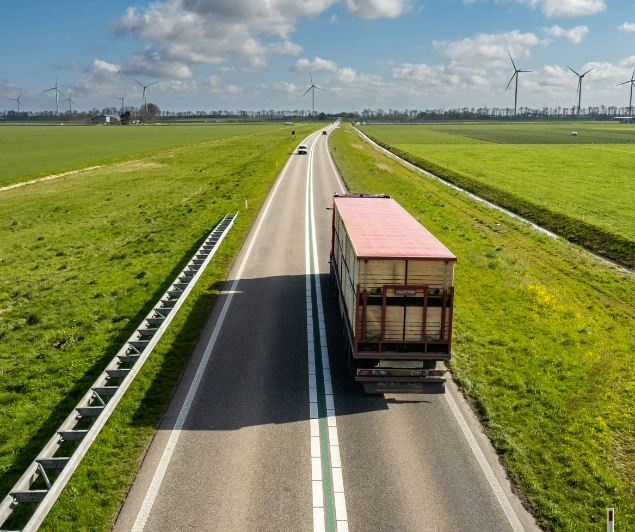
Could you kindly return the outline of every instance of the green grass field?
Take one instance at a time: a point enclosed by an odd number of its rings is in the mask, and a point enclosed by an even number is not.
[[[586,122],[551,122],[491,123],[485,122],[441,125],[437,124],[372,125],[362,126],[366,130],[373,132],[391,144],[463,144],[484,142],[506,144],[635,144],[635,125],[612,122]],[[578,132],[576,136],[570,135],[573,131]],[[438,132],[442,135],[433,135]]]
[[[605,234],[591,235],[595,229],[616,235],[629,242],[635,242],[635,183],[632,176],[635,159],[635,146],[624,144],[578,144],[572,145],[550,144],[535,145],[519,144],[497,144],[451,134],[431,130],[428,126],[363,126],[362,130],[396,149],[412,155],[428,169],[447,173],[448,178],[465,179],[466,188],[475,193],[491,194],[487,198],[524,216],[568,238],[571,234],[571,226],[582,227],[583,218],[588,232],[573,240],[601,252],[608,252],[603,248],[610,240]],[[618,135],[614,130],[627,125],[599,123],[609,129],[588,126],[606,142]],[[474,134],[484,137],[503,130],[499,125],[471,126]],[[631,250],[622,243],[618,244],[614,258],[629,264],[627,254],[635,260]],[[569,224],[560,229],[550,226],[550,213],[562,214]],[[555,135],[561,126],[543,125],[526,127],[538,131],[546,130]],[[519,134],[519,126],[515,125],[504,130]],[[442,131],[450,131],[455,126],[446,126]],[[543,212],[536,212],[539,206]]]
[[[226,213],[239,212],[236,223],[179,313],[93,445],[40,530],[53,531],[84,530],[109,530],[125,491],[137,469],[140,456],[148,442],[213,305],[220,286],[254,218],[294,144],[286,129],[265,130],[259,126],[254,133],[175,151],[169,150],[141,160],[131,161],[1,192],[0,245],[0,440],[0,489],[3,497],[82,396],[196,250],[204,238]],[[29,504],[22,504],[3,528],[19,529],[30,510]],[[300,136],[316,129],[316,125],[296,126]]]
[[[291,128],[280,123],[234,124],[201,123],[140,126],[57,126],[51,125],[13,126],[7,125],[0,127],[0,158],[2,165],[0,172],[0,187],[14,183],[85,167],[100,165],[143,156],[172,147],[283,128]]]
[[[615,507],[620,529],[635,530],[635,340],[635,276],[610,268],[573,247],[543,235],[520,222],[432,179],[407,169],[366,144],[347,125],[331,134],[331,152],[350,192],[385,193],[390,194],[458,257],[455,273],[456,300],[452,368],[454,377],[476,408],[513,481],[546,531],[606,531],[606,507]],[[353,148],[350,144],[363,145],[363,149]]]

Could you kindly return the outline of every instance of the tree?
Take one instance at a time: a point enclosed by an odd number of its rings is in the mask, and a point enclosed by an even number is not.
[[[145,109],[145,117],[144,115],[145,122],[154,122],[160,114],[160,108],[156,104],[152,103],[148,103]]]
[[[131,115],[130,111],[125,111],[121,116],[121,123],[122,125],[126,125],[130,123],[131,119]]]
[[[327,115],[323,112],[321,112],[318,116],[318,120],[322,121],[323,120],[327,120]]]

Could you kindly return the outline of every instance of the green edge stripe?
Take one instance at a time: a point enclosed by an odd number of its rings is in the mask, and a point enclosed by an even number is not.
[[[309,240],[311,283],[311,291],[313,322],[313,332],[315,355],[316,378],[321,454],[326,532],[336,532],[336,523],[334,509],[334,500],[328,436],[327,415],[322,358],[317,301],[319,294],[317,293],[314,257],[313,240],[312,195],[312,173],[313,151],[312,146],[309,162],[309,173],[307,205],[309,221]]]

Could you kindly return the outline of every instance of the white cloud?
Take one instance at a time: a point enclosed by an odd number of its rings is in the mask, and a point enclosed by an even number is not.
[[[456,62],[472,65],[478,68],[507,66],[509,59],[508,53],[517,58],[530,57],[529,48],[539,45],[547,45],[548,41],[540,40],[534,33],[520,33],[517,29],[511,32],[496,34],[479,34],[473,38],[468,38],[458,41],[433,41],[434,48]]]
[[[410,9],[411,0],[173,0],[160,0],[151,3],[146,7],[129,7],[113,27],[115,35],[121,36],[132,35],[161,49],[156,51],[161,60],[161,65],[154,69],[158,78],[173,71],[181,76],[190,75],[188,64],[218,64],[233,60],[238,61],[244,71],[254,71],[264,68],[273,56],[296,56],[304,49],[290,40],[298,18],[318,16],[337,2],[344,1],[349,11],[363,18],[396,17]],[[337,22],[337,15],[332,15],[331,22]],[[138,70],[143,66],[132,62]],[[170,67],[166,65],[171,61],[176,63]]]
[[[365,82],[377,81],[381,80],[381,76],[371,75],[366,75],[359,73],[354,69],[350,67],[346,67],[338,70],[335,74],[331,80],[336,83],[351,84],[351,83],[360,82],[364,83]]]
[[[330,18],[330,23],[334,24],[338,22],[338,18],[336,14],[333,14]]]
[[[313,61],[305,58],[303,59],[299,59],[290,69],[291,71],[296,72],[305,71],[316,72],[320,71],[337,72],[337,65],[333,61],[322,59],[316,56]]]
[[[103,95],[111,93],[113,91],[121,77],[122,70],[119,65],[96,59],[91,64],[84,67],[85,76],[77,80],[70,85],[72,92],[74,92],[76,97],[86,96]]]
[[[387,60],[382,60],[375,62],[375,64],[383,68],[391,68],[396,63],[391,59]]]
[[[383,18],[381,17],[394,18],[412,10],[412,0],[346,0],[346,6],[349,11],[363,18],[370,19]]]
[[[572,17],[597,14],[606,10],[606,5],[604,0],[506,0],[506,2],[514,2],[520,4],[526,5],[533,9],[540,9],[543,14],[549,18]],[[474,4],[476,0],[463,0],[464,5],[470,5]]]
[[[628,23],[626,22],[619,26],[618,25],[618,29],[626,32],[633,36],[635,36],[635,23]]]
[[[539,8],[545,16],[550,18],[555,17],[573,17],[585,15],[590,15],[605,11],[606,7],[604,0],[516,0],[516,2],[530,6],[532,8]]]
[[[548,35],[557,38],[564,37],[568,39],[571,43],[578,44],[582,42],[583,38],[590,30],[585,26],[577,26],[566,30],[557,25],[550,28],[543,28],[543,31]]]
[[[132,75],[140,75],[158,78],[162,77],[167,78],[188,78],[193,76],[193,73],[185,63],[166,56],[163,52],[155,47],[148,46],[144,50],[135,52],[126,64],[123,70],[125,74]]]

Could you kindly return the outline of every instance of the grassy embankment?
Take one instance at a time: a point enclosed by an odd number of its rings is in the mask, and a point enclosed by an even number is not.
[[[633,350],[635,326],[635,276],[606,267],[575,248],[531,230],[526,225],[430,178],[409,170],[370,147],[348,125],[330,135],[332,154],[350,192],[389,193],[458,256],[455,283],[457,292],[452,368],[454,377],[476,407],[517,488],[523,493],[528,506],[548,531],[605,531],[605,508],[615,505],[620,529],[635,529],[635,370]]]
[[[507,137],[517,144],[499,144],[462,136],[458,133],[467,131],[466,127],[444,126],[365,126],[361,129],[377,142],[401,157],[459,186],[524,217],[553,232],[621,263],[635,267],[635,190],[631,176],[635,156],[633,145],[615,144],[584,144],[590,138],[626,142],[630,136],[635,141],[635,134],[632,129],[615,131],[615,127],[579,129],[579,142],[575,145],[519,145],[524,138],[526,142],[540,138],[545,142],[558,142],[567,137],[562,137],[562,129],[544,125],[523,130],[517,126],[505,128],[498,126],[472,126],[469,135],[502,140]]]
[[[2,216],[0,220],[0,478],[0,491],[3,497],[116,352],[225,213],[240,211],[234,227],[72,478],[41,529],[45,531],[109,530],[125,490],[134,476],[140,456],[148,442],[213,305],[222,282],[262,202],[295,143],[286,130],[276,130],[163,153],[140,161],[128,162],[0,193]],[[21,504],[4,528],[18,529],[30,506]],[[300,136],[316,129],[315,125],[296,127]],[[249,210],[245,211],[244,199],[249,199]]]
[[[279,123],[243,124],[221,124],[204,123],[138,126],[54,126],[48,125],[0,127],[0,158],[2,165],[0,172],[0,187],[73,170],[148,156],[168,148],[283,128],[292,128]]]

